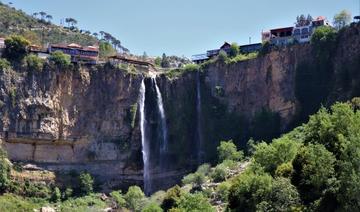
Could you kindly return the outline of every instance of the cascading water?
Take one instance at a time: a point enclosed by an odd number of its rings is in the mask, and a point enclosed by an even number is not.
[[[200,74],[201,73],[197,72],[197,78],[196,76],[197,82],[196,81],[197,99],[196,103],[197,117],[197,149],[198,147],[197,154],[197,159],[199,164],[203,162],[204,152],[203,147],[202,128],[201,115],[202,117],[201,102],[201,95],[200,78]]]
[[[167,129],[166,118],[163,105],[163,101],[162,96],[155,77],[152,78],[152,79],[154,83],[157,97],[157,103],[160,114],[161,124],[162,137],[162,141],[160,149],[160,154],[166,154],[168,150],[168,137],[167,139],[168,134]]]
[[[146,116],[145,109],[145,93],[146,91],[144,79],[143,79],[141,83],[140,90],[140,97],[139,101],[140,113],[140,122],[141,138],[142,148],[143,164],[144,166],[143,170],[144,186],[144,190],[145,194],[148,194],[151,190],[151,181],[149,171],[149,145],[147,141],[146,128],[146,119],[145,114]]]

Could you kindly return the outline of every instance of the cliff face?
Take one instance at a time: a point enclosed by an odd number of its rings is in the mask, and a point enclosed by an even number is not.
[[[2,129],[3,144],[8,152],[10,159],[18,161],[28,161],[35,162],[48,169],[55,170],[75,170],[80,171],[86,169],[106,180],[125,178],[141,181],[141,148],[139,128],[132,126],[132,118],[131,109],[134,103],[136,107],[141,76],[127,75],[120,71],[105,67],[85,67],[72,70],[59,70],[53,67],[46,67],[42,73],[5,71],[1,73],[0,78],[1,93],[0,98],[2,103],[0,129]]]
[[[359,26],[352,26],[338,37],[336,49],[321,63],[317,60],[312,45],[297,45],[278,49],[252,60],[229,64],[219,62],[206,66],[202,72],[187,72],[174,79],[161,75],[156,78],[164,103],[167,128],[168,150],[163,158],[159,156],[161,139],[158,133],[160,122],[154,81],[148,77],[145,81],[146,93],[145,110],[149,132],[150,156],[150,172],[154,189],[167,187],[178,181],[183,174],[194,168],[197,164],[216,160],[216,147],[221,140],[233,139],[241,147],[245,147],[247,141],[250,137],[269,140],[285,131],[302,116],[306,117],[317,110],[321,103],[325,104],[340,100],[346,100],[359,94],[360,71],[360,51]],[[105,189],[124,187],[130,184],[143,184],[143,170],[138,100],[142,74],[133,75],[108,65],[86,67],[77,67],[70,70],[60,70],[55,67],[46,66],[42,72],[27,71],[23,68],[18,71],[7,70],[0,73],[0,141],[13,161],[31,162],[43,168],[60,172],[87,170],[95,176]]]

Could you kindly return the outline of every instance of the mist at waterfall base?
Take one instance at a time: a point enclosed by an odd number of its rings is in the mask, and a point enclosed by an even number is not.
[[[173,171],[177,171],[174,165],[177,160],[177,154],[183,150],[172,150],[168,133],[168,126],[166,112],[166,108],[163,101],[165,92],[161,88],[160,84],[161,80],[154,77],[143,79],[141,84],[139,100],[140,120],[141,137],[143,160],[143,164],[144,190],[145,194],[149,195],[160,188],[165,188],[170,185],[166,178],[172,176]],[[203,160],[202,139],[201,122],[201,98],[199,76],[193,90],[196,96],[194,107],[194,111],[198,114],[194,121],[194,129],[195,139],[193,143],[195,151],[193,156],[199,165]],[[167,100],[171,101],[171,97],[167,96]],[[180,175],[177,180],[181,179]],[[172,140],[172,142],[176,142],[176,140]]]

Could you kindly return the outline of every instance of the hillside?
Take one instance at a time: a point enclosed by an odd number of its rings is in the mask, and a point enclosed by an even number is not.
[[[96,45],[99,41],[97,38],[91,35],[68,29],[52,24],[48,21],[44,19],[37,19],[27,14],[22,11],[10,7],[0,2],[0,36],[7,36],[13,34],[18,34],[22,35],[28,39],[34,44],[40,45],[41,44],[45,45],[49,43],[77,43],[81,45]]]

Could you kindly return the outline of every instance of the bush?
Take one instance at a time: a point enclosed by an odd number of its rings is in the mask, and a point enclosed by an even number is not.
[[[231,185],[230,183],[225,181],[226,182],[223,182],[217,186],[216,191],[217,195],[219,199],[225,202],[228,201],[229,192]]]
[[[182,193],[181,188],[177,185],[167,190],[167,191],[164,199],[161,205],[161,208],[165,211],[167,211],[177,206],[177,203],[182,195]]]
[[[289,163],[284,163],[278,166],[275,172],[275,176],[280,177],[284,177],[286,178],[291,177],[291,176],[293,172],[293,168],[292,163],[288,162]]]
[[[5,151],[2,150],[0,146],[0,192],[7,190],[10,184],[10,169],[11,171],[10,165],[7,160]]]
[[[204,197],[201,193],[191,194],[188,193],[184,195],[179,199],[177,209],[176,207],[174,211],[188,211],[215,212],[215,209],[212,207],[207,198]]]
[[[25,62],[27,66],[28,70],[33,71],[40,71],[44,68],[43,67],[45,60],[40,58],[36,55],[32,54],[25,56]]]
[[[4,58],[0,58],[0,70],[2,71],[6,69],[10,68],[10,63]]]
[[[91,175],[88,173],[83,172],[83,173],[80,174],[79,179],[79,185],[81,194],[86,195],[88,195],[92,193],[93,191],[93,187],[94,181]]]
[[[63,191],[62,199],[65,200],[66,200],[72,197],[73,193],[73,189],[69,188],[66,188],[64,192]]]
[[[196,172],[202,174],[206,176],[210,173],[210,168],[211,168],[210,164],[201,164],[203,165],[199,166]]]
[[[121,191],[114,191],[110,193],[110,195],[115,201],[118,207],[121,208],[126,206],[126,201],[123,196]]]
[[[217,147],[218,156],[219,158],[219,162],[223,162],[225,160],[229,160],[238,161],[243,159],[243,152],[239,151],[237,151],[237,149],[235,145],[232,140],[228,140],[230,141],[221,141],[220,146]]]
[[[52,192],[51,199],[52,202],[59,202],[61,199],[61,193],[59,188],[57,187],[55,187]]]
[[[226,178],[227,172],[227,168],[224,164],[220,164],[216,166],[211,175],[212,178],[214,182],[220,182],[225,180]]]
[[[23,37],[18,35],[13,35],[5,39],[5,45],[6,47],[4,52],[4,56],[7,58],[12,61],[18,60],[19,62],[27,53],[27,49],[30,44],[30,42]]]
[[[124,198],[126,201],[126,207],[134,211],[141,211],[141,210],[145,204],[146,199],[145,196],[140,187],[136,186],[130,186],[126,194],[125,193]]]
[[[222,63],[224,63],[228,60],[228,56],[226,52],[222,50],[219,52],[218,59],[218,61]]]
[[[152,203],[147,204],[142,211],[143,212],[161,212],[163,211],[161,207],[156,203],[154,202],[150,202]]]
[[[59,67],[61,68],[65,68],[69,66],[71,63],[71,56],[63,53],[64,52],[58,51],[54,51],[56,52],[52,52],[49,58],[49,60]]]
[[[236,57],[240,52],[240,48],[237,43],[232,43],[230,49],[229,56],[232,57]]]

